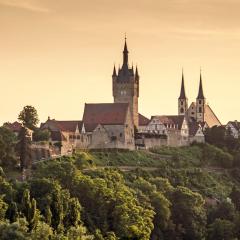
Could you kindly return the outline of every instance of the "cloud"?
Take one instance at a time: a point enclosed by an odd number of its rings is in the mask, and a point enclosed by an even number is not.
[[[41,6],[35,1],[33,0],[0,0],[0,5],[4,5],[4,6],[17,8],[22,9],[29,11],[36,12],[46,13],[50,11],[49,9]]]

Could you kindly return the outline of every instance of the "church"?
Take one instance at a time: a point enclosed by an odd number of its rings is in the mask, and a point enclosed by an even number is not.
[[[199,91],[195,102],[188,105],[188,99],[186,95],[184,77],[182,72],[182,78],[180,94],[178,100],[178,115],[174,115],[168,116],[160,114],[152,115],[151,120],[139,113],[138,109],[139,87],[140,78],[138,68],[129,65],[129,53],[126,38],[125,39],[123,54],[123,61],[122,66],[117,69],[114,64],[112,76],[112,85],[113,103],[85,103],[83,117],[81,121],[59,121],[49,118],[47,122],[42,124],[42,129],[47,129],[51,132],[51,136],[59,136],[59,140],[63,149],[67,149],[68,152],[75,149],[127,149],[131,150],[138,149],[146,149],[165,145],[170,146],[183,146],[188,145],[193,142],[204,142],[204,132],[205,128],[221,124],[217,117],[206,101],[203,91],[202,74],[200,74]]]

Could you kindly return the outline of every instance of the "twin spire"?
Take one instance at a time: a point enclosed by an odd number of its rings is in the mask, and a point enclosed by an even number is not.
[[[182,71],[182,78],[181,89],[179,99],[187,99],[185,89],[184,76],[183,69]],[[200,70],[200,78],[199,89],[197,99],[205,99],[203,91],[202,80],[202,74]]]

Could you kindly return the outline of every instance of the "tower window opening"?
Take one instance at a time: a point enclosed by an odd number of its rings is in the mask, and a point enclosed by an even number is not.
[[[202,113],[202,107],[199,107],[199,113]]]

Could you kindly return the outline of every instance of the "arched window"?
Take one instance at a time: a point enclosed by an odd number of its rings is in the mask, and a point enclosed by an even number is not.
[[[203,101],[199,100],[199,104],[202,104],[202,102]]]
[[[202,113],[202,107],[199,107],[199,113]]]

